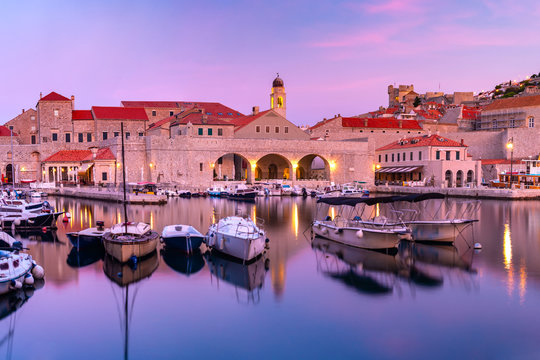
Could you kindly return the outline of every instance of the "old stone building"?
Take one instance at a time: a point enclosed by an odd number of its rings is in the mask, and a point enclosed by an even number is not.
[[[466,145],[438,135],[410,137],[393,142],[377,149],[375,153],[375,158],[377,162],[375,180],[379,184],[418,185],[428,185],[454,187],[475,186],[479,184],[479,174],[481,170],[480,162],[472,160],[468,155]]]
[[[515,97],[504,99],[499,99],[484,107],[479,120],[476,125],[476,129],[481,130],[494,130],[512,128],[528,128],[534,131],[538,128],[536,123],[540,117],[540,95],[532,95],[534,96]]]
[[[6,127],[14,132],[18,135],[17,139],[17,143],[28,144],[36,144],[38,136],[37,127],[37,112],[35,109],[31,109],[25,110],[23,109],[21,113],[17,116],[5,124],[5,128]]]

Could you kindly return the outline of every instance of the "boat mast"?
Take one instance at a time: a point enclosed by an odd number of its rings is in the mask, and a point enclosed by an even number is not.
[[[124,309],[125,315],[125,332],[124,353],[124,359],[127,360],[128,358],[128,347],[129,333],[128,335],[129,327],[128,309],[129,289],[129,285],[127,285],[126,288],[126,293]]]
[[[123,183],[123,197],[124,211],[124,215],[125,231],[127,234],[127,225],[128,221],[127,214],[126,193],[126,186],[125,161],[124,140],[124,125],[122,121],[121,124],[121,141],[122,157],[122,161]]]

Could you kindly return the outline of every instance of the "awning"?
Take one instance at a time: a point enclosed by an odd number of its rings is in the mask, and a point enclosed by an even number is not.
[[[407,173],[415,171],[423,167],[424,166],[413,166],[409,167],[386,167],[376,170],[376,173]]]
[[[78,168],[78,172],[80,173],[84,173],[89,170],[88,169],[94,165],[93,163],[84,163]]]

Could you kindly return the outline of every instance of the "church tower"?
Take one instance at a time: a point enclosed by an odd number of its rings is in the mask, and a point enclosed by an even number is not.
[[[282,116],[286,118],[286,95],[283,80],[279,76],[279,72],[274,80],[273,80],[271,93],[270,96],[270,108],[275,110],[277,112]]]

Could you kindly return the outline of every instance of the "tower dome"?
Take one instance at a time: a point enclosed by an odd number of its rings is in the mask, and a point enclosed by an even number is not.
[[[279,73],[278,73],[276,78],[273,80],[272,87],[284,87],[284,85],[283,80],[279,77]]]

